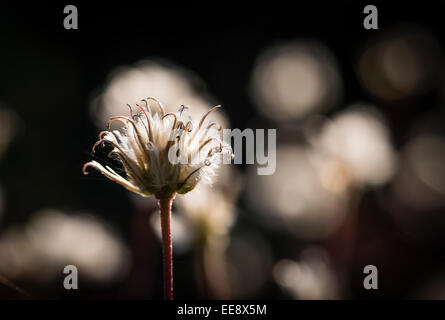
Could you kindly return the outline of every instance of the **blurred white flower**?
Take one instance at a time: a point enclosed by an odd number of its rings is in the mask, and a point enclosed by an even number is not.
[[[332,120],[327,122],[321,133],[319,141],[316,146],[325,153],[327,157],[331,157],[343,163],[345,167],[349,172],[356,184],[375,185],[385,184],[394,174],[396,167],[396,157],[395,152],[391,144],[389,131],[384,122],[380,113],[369,105],[355,105],[335,116]]]
[[[115,69],[110,75],[105,87],[94,98],[91,105],[91,113],[98,126],[104,128],[104,124],[112,117],[121,115],[122,111],[122,106],[129,104],[133,105],[139,102],[141,97],[151,96],[156,97],[166,105],[166,112],[175,112],[181,104],[194,106],[192,110],[188,110],[193,118],[197,118],[208,110],[208,105],[215,105],[215,101],[210,96],[206,89],[204,82],[194,73],[171,63],[151,60],[143,60],[131,66],[123,66]],[[218,123],[225,127],[223,119],[214,114]]]
[[[414,25],[410,26],[405,25],[390,29],[380,34],[377,39],[364,49],[358,60],[357,71],[362,83],[369,92],[380,99],[389,100],[398,100],[415,95],[421,94],[436,84],[440,73],[438,66],[440,62],[442,51],[437,39],[428,31],[419,26]]]
[[[342,84],[336,62],[329,49],[317,42],[303,41],[296,41],[270,48],[257,59],[251,82],[251,97],[264,115],[275,120],[281,121],[298,118],[305,116],[311,112],[325,110],[333,106],[339,99],[342,93]]]
[[[333,233],[342,223],[346,212],[347,198],[342,192],[349,180],[348,176],[343,172],[342,168],[329,158],[324,157],[316,150],[307,146],[282,145],[277,148],[277,169],[273,175],[265,176],[258,176],[254,167],[250,168],[248,172],[247,195],[254,212],[261,214],[263,222],[268,226],[274,227],[291,232],[300,237],[310,240],[324,238]]]
[[[188,232],[193,241],[196,257],[195,270],[203,295],[211,299],[228,299],[232,298],[229,282],[227,262],[226,256],[227,250],[227,246],[230,240],[230,230],[236,218],[236,211],[235,204],[241,187],[242,181],[241,175],[231,167],[227,166],[223,166],[218,169],[221,178],[211,185],[205,184],[198,185],[193,191],[177,199],[176,206],[178,213],[177,217],[182,217],[187,220]]]
[[[233,203],[224,197],[223,193],[214,190],[210,187],[204,186],[199,186],[196,190],[183,197],[181,201],[176,201],[181,211],[185,213],[188,219],[197,224],[199,224],[205,234],[217,235],[221,235],[225,234],[233,223],[234,219],[233,212]]]
[[[227,166],[223,166],[218,169],[221,177],[214,184],[210,185],[201,184],[194,190],[176,201],[177,208],[180,213],[184,214],[193,226],[196,232],[205,237],[210,236],[222,236],[227,234],[235,219],[235,203],[242,184],[242,178],[240,174],[232,168]]]
[[[76,266],[81,274],[88,279],[99,282],[111,282],[119,280],[125,273],[128,267],[129,253],[119,239],[98,220],[88,215],[67,215],[57,210],[51,209],[39,211],[24,229],[12,228],[3,233],[0,237],[0,272],[10,279],[25,278],[32,281],[46,281],[59,277],[62,273],[64,266],[71,264]]]
[[[312,247],[304,251],[299,262],[285,259],[278,262],[273,269],[273,275],[276,282],[295,299],[306,300],[331,300],[340,298],[340,283],[330,263],[326,254],[321,248]]]

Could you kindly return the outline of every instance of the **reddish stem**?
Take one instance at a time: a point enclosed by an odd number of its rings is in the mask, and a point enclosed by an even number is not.
[[[173,273],[172,250],[171,225],[171,208],[174,196],[168,197],[161,197],[159,200],[159,205],[161,213],[161,227],[162,233],[163,255],[163,266],[164,288],[164,299],[169,300],[173,300]]]

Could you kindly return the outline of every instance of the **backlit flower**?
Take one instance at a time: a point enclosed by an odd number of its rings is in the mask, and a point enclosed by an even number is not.
[[[119,121],[123,126],[118,130],[102,131],[99,135],[99,139],[93,147],[93,153],[98,145],[110,144],[113,148],[108,157],[116,157],[121,161],[126,175],[122,176],[109,166],[104,166],[96,161],[87,162],[82,169],[85,175],[87,167],[93,167],[110,179],[120,184],[129,190],[145,196],[154,195],[158,198],[176,193],[183,194],[193,189],[199,181],[210,182],[215,170],[224,158],[232,155],[231,147],[223,141],[221,128],[213,121],[206,122],[207,116],[220,106],[214,107],[204,114],[198,123],[189,116],[186,120],[184,110],[189,107],[182,105],[176,113],[171,112],[167,113],[160,102],[153,98],[142,99],[146,106],[137,105],[139,112],[134,114],[130,105],[130,117],[120,116],[111,118],[108,125]],[[150,107],[149,102],[154,102],[156,108]]]

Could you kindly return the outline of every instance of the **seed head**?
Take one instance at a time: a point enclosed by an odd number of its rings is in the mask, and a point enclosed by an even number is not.
[[[100,132],[99,139],[93,146],[93,153],[98,146],[104,147],[106,143],[113,148],[107,156],[119,158],[125,172],[125,177],[119,174],[109,166],[105,166],[94,160],[84,164],[83,173],[88,175],[87,168],[92,166],[108,178],[120,184],[129,190],[144,196],[154,195],[158,198],[176,193],[183,194],[193,190],[200,180],[208,183],[215,174],[215,170],[223,160],[233,158],[231,147],[222,140],[222,129],[213,121],[206,121],[211,112],[221,106],[214,107],[204,114],[198,123],[190,118],[184,120],[184,110],[189,107],[182,105],[176,113],[171,112],[165,113],[162,104],[152,97],[143,100],[142,106],[137,103],[138,112],[133,114],[133,109],[129,104],[130,112],[130,117],[122,116],[111,118],[108,124],[109,130]],[[157,110],[153,110],[148,105],[149,100],[156,102]],[[119,129],[111,130],[110,126],[116,122],[122,124]]]

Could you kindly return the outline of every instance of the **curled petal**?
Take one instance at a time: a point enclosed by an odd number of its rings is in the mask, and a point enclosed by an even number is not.
[[[199,123],[198,129],[200,129],[202,126],[205,120],[208,116],[211,113],[215,110],[221,107],[221,105],[216,105],[218,106],[215,106],[205,113],[203,117],[201,119]]]
[[[97,146],[101,144],[103,148],[104,146],[104,142],[106,142],[102,139],[100,140],[99,140],[93,145],[92,149],[92,153],[95,153],[95,150]]]
[[[205,120],[209,115],[211,113],[215,110],[221,107],[221,105],[216,105],[218,106],[215,106],[206,112],[203,116],[200,121],[197,129],[192,135],[191,140],[193,140],[196,136],[199,131],[200,133],[200,130]],[[211,126],[210,123],[209,126]]]
[[[128,108],[129,106],[130,114],[130,115],[133,120],[133,112],[132,108],[130,104],[127,104]]]
[[[106,168],[96,161],[92,160],[94,161],[89,162],[84,165],[82,170],[85,175],[89,174],[88,173],[87,168],[91,167],[97,170],[105,176],[111,180],[123,186],[129,190],[133,192],[141,194],[141,190],[137,187],[119,175],[113,170],[109,167],[107,166]]]
[[[192,121],[189,120],[186,124],[185,126],[185,130],[188,132],[192,132],[193,128],[193,124]]]
[[[163,103],[161,103],[156,99],[152,97],[145,98],[148,100],[154,101],[158,106],[161,111],[161,116],[164,116],[165,112],[165,110],[162,104]]]
[[[145,107],[150,114],[151,114],[151,109],[148,104],[148,100],[146,99],[142,99],[141,102],[145,102]]]
[[[172,129],[174,129],[176,125],[177,119],[177,117],[175,113],[170,112],[168,113],[167,113],[161,118],[162,120],[168,116],[170,116],[174,117],[173,126],[172,124]]]
[[[214,121],[210,121],[208,125],[207,125],[205,129],[200,136],[199,140],[201,141],[204,138],[208,135],[209,131],[212,127],[216,125],[216,122]]]
[[[141,140],[143,136],[142,135],[137,126],[135,122],[130,119],[126,117],[115,117],[111,119],[110,118],[109,124],[114,121],[118,121],[126,125],[126,122],[129,122],[132,126],[134,132],[132,132],[136,145],[134,145],[133,140],[134,139],[130,139],[130,140],[133,145],[132,146],[135,153],[139,148],[140,152],[136,152],[141,155],[146,163],[149,163],[149,158],[147,158],[146,151],[144,144]],[[143,167],[144,163],[141,159],[137,159],[139,164]],[[127,130],[128,133],[131,130]],[[140,107],[139,104],[138,107]]]
[[[143,113],[145,115],[148,126],[148,127],[149,128],[145,127],[147,131],[149,137],[152,141],[153,137],[152,127],[151,124],[150,119],[145,111],[140,105],[136,104],[136,105]]]
[[[95,153],[95,150],[99,144],[102,147],[104,147],[105,142],[109,142],[112,144],[116,143],[116,139],[114,135],[108,131],[101,131],[99,135],[99,140],[94,144],[92,149],[92,153]],[[108,140],[107,138],[108,136]]]

